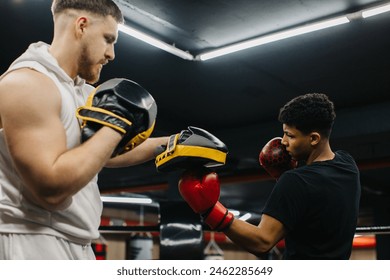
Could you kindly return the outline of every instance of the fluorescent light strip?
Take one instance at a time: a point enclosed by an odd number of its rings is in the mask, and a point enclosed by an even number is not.
[[[368,9],[363,10],[362,13],[362,17],[365,18],[377,15],[382,13],[389,12],[390,10],[390,4],[386,4],[386,5],[376,7]]]
[[[195,57],[187,51],[184,51],[172,45],[166,43],[150,36],[131,27],[121,24],[119,26],[119,31],[145,42],[172,54],[187,60],[196,61],[202,60],[203,61],[242,50],[288,38],[331,27],[350,22],[350,18],[351,14],[331,19],[283,31],[249,40],[234,44],[201,54],[200,54]],[[359,11],[353,15],[361,12],[361,16],[365,18],[390,11],[390,4],[386,4]]]
[[[349,22],[349,19],[345,16],[343,16],[328,20],[327,20],[312,24],[275,33],[250,40],[235,44],[212,51],[198,55],[197,59],[204,61],[210,59],[224,55],[242,50],[276,41],[311,32],[335,26]]]
[[[101,200],[104,202],[111,203],[120,203],[139,204],[149,204],[153,203],[152,199],[148,198],[140,198],[122,197],[117,197],[105,196],[101,196]]]
[[[119,31],[138,39],[158,48],[177,56],[187,60],[192,60],[194,59],[193,55],[188,52],[184,51],[157,39],[150,36],[131,27],[121,24],[118,27]]]

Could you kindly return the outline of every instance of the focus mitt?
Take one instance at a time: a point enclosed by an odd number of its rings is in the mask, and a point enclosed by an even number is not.
[[[184,130],[177,134],[171,135],[166,147],[163,146],[156,157],[155,164],[158,172],[167,172],[180,169],[189,169],[195,167],[199,167],[203,166],[208,167],[220,166],[225,164],[228,150],[225,144],[215,136],[203,129],[191,126],[189,126],[187,130]]]
[[[114,151],[113,156],[126,152],[136,147],[148,138],[151,134],[154,128],[157,112],[157,106],[155,101],[151,94],[135,82],[125,79],[117,78],[106,81],[95,89],[88,98],[85,106],[82,106],[77,109],[76,116],[82,120],[81,129],[81,141],[84,142],[94,135],[102,126],[108,126],[119,132],[124,136]]]

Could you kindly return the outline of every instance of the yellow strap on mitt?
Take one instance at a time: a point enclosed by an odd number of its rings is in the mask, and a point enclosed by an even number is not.
[[[87,141],[91,137],[103,126],[111,127],[122,134],[123,138],[114,151],[112,156],[124,153],[135,148],[146,140],[150,136],[153,131],[155,124],[157,112],[157,106],[155,100],[149,92],[141,86],[133,81],[121,78],[116,78],[107,81],[100,85],[92,92],[87,100],[86,105],[78,108],[75,115],[82,121],[81,126],[81,142]]]

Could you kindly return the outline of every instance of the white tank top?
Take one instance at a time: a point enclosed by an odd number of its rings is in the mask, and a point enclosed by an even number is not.
[[[77,243],[86,244],[99,237],[100,218],[102,211],[102,204],[97,184],[97,176],[81,190],[73,196],[69,206],[60,211],[49,211],[31,203],[24,197],[28,195],[22,180],[14,168],[5,142],[3,129],[0,129],[0,232],[7,233],[25,233],[29,234],[36,233],[55,235]],[[84,104],[93,87],[85,83],[85,80],[78,77],[74,82],[58,65],[57,61],[48,51],[49,44],[39,42],[30,45],[26,52],[13,62],[9,69],[0,78],[12,71],[23,68],[29,68],[40,72],[52,79],[59,89],[61,96],[61,120],[66,131],[67,147],[70,149],[80,144],[80,126],[75,114],[77,108]]]

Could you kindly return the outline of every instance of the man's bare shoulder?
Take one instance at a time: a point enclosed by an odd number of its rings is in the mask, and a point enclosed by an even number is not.
[[[26,68],[22,68],[11,72],[4,76],[0,81],[0,100],[5,99],[11,98],[16,98],[27,97],[33,94],[36,98],[45,97],[55,96],[59,97],[59,94],[53,94],[53,92],[60,92],[54,82],[46,75],[32,69]]]
[[[19,89],[24,87],[27,88],[34,88],[36,87],[41,88],[42,86],[55,87],[54,82],[47,76],[33,69],[27,68],[22,68],[10,72],[3,76],[0,82],[0,90],[10,89],[17,88]]]
[[[56,110],[60,107],[60,97],[58,88],[52,80],[46,75],[32,69],[24,68],[7,73],[0,81],[0,120],[4,113],[10,110],[22,110],[24,109],[42,106],[42,108],[47,108],[49,107]]]

